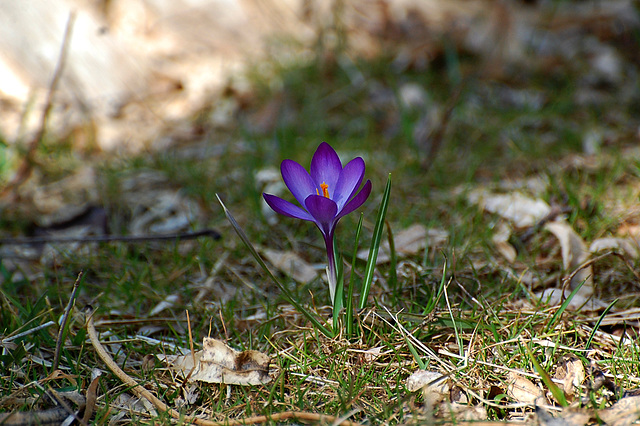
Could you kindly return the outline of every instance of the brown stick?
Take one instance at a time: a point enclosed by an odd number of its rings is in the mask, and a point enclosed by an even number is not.
[[[192,423],[205,426],[235,426],[265,423],[271,421],[281,421],[291,419],[314,421],[325,423],[335,423],[338,418],[334,416],[307,412],[291,411],[262,416],[247,417],[233,420],[217,421],[213,421],[190,416],[183,416],[177,411],[169,407],[162,401],[146,389],[140,385],[117,365],[106,351],[100,342],[93,321],[93,311],[89,315],[86,326],[90,340],[99,357],[120,380],[128,386],[137,397],[146,399],[152,403],[159,411],[167,412],[172,417],[186,423]],[[337,425],[350,426],[363,426],[358,423],[352,422],[347,420],[343,420]]]

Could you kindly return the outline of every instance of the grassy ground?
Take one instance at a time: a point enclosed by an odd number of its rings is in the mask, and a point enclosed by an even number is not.
[[[549,391],[532,359],[553,375],[563,355],[574,354],[593,375],[600,371],[621,389],[637,389],[640,376],[637,344],[614,339],[624,332],[636,336],[636,322],[603,325],[596,333],[593,328],[601,312],[562,312],[561,306],[544,306],[531,292],[561,284],[564,274],[559,244],[549,232],[538,230],[525,240],[518,229],[511,241],[518,251],[515,263],[503,260],[491,239],[502,220],[467,202],[466,191],[481,186],[515,185],[565,211],[569,225],[586,241],[616,233],[623,226],[636,225],[640,155],[637,150],[638,101],[623,103],[603,89],[604,100],[596,105],[579,105],[575,99],[580,88],[574,75],[551,76],[539,70],[522,79],[489,80],[473,73],[477,58],[440,59],[431,70],[393,72],[388,57],[366,62],[341,62],[320,54],[302,66],[274,66],[279,85],[254,76],[251,98],[237,113],[237,124],[228,130],[211,129],[201,141],[199,155],[188,155],[190,144],[134,158],[105,160],[98,165],[98,189],[113,232],[125,232],[133,214],[121,195],[124,180],[143,171],[156,171],[166,178],[165,184],[201,207],[193,228],[214,227],[223,238],[142,244],[104,243],[86,250],[58,248],[54,262],[35,264],[3,259],[0,322],[3,343],[0,406],[1,411],[33,411],[50,405],[45,395],[52,390],[87,392],[93,368],[103,369],[93,421],[97,423],[170,423],[168,413],[154,414],[146,405],[124,401],[133,390],[105,367],[87,337],[83,307],[92,304],[99,337],[117,364],[139,383],[180,413],[221,420],[296,411],[319,413],[374,424],[485,419],[497,421],[531,419],[534,405],[508,394],[510,372],[519,371],[544,395]],[[388,263],[379,266],[367,309],[358,316],[358,336],[326,338],[287,303],[243,247],[214,198],[218,192],[255,245],[294,251],[311,264],[324,264],[321,236],[312,225],[284,217],[270,225],[262,210],[256,173],[290,157],[306,166],[320,141],[330,142],[343,156],[363,155],[375,190],[364,208],[362,247],[368,247],[378,204],[389,172],[394,180],[387,220],[395,233],[415,223],[448,231],[447,243],[400,259],[393,273]],[[273,357],[270,384],[250,387],[198,384],[192,389],[152,356],[190,346],[186,310],[196,346],[206,335],[224,340],[237,349],[256,349]],[[617,309],[638,307],[638,258],[611,256],[594,263],[595,294],[607,304],[618,298]],[[301,285],[283,275],[283,281],[298,300],[328,320],[330,312],[326,283],[320,278]],[[442,406],[429,395],[407,390],[406,379],[419,368],[445,374],[450,391],[443,397],[450,406]],[[59,322],[79,271],[84,273],[60,353],[61,375],[51,376]],[[437,106],[442,115],[451,106],[451,118],[434,122],[444,127],[442,139],[413,139],[424,111]],[[605,390],[587,386],[588,378],[569,402],[585,411],[610,405]],[[41,173],[52,176],[79,165],[70,152],[49,151],[45,144],[41,156],[58,155],[57,162],[40,165]],[[408,83],[424,88],[425,104],[416,109],[397,107],[398,94]],[[357,216],[343,218],[338,231],[338,244],[350,259]],[[592,131],[601,136],[594,155],[584,154],[584,141]],[[527,190],[523,182],[530,178],[542,178],[548,183],[539,191]],[[518,279],[528,270],[541,279],[536,289]],[[7,338],[51,321],[52,325],[9,342]],[[18,218],[5,219],[6,230],[24,230]],[[258,126],[270,107],[278,111],[274,118]],[[525,96],[523,103],[503,100],[515,94]],[[193,119],[207,126],[207,112]],[[435,299],[442,281],[447,291]],[[544,406],[561,406],[551,397]],[[356,264],[356,273],[361,275],[364,264]],[[451,75],[463,75],[464,85]],[[166,301],[165,309],[152,311]]]

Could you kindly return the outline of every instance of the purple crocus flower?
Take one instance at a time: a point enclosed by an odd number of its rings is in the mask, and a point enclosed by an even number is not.
[[[314,222],[323,234],[328,256],[328,273],[331,300],[333,304],[337,282],[336,262],[334,250],[334,234],[338,221],[344,216],[359,208],[367,199],[371,191],[371,183],[368,179],[360,190],[365,171],[365,163],[361,157],[356,157],[343,167],[341,162],[335,150],[327,143],[323,142],[318,147],[311,160],[310,173],[305,170],[300,164],[291,160],[284,160],[281,165],[281,171],[284,182],[300,205],[299,206],[271,194],[263,194],[264,199],[273,210],[283,215],[308,221]]]

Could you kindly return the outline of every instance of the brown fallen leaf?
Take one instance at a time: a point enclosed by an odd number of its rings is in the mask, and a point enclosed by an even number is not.
[[[443,396],[449,394],[449,384],[447,379],[440,373],[432,371],[422,370],[417,370],[407,378],[406,385],[408,391],[413,392],[422,389],[426,392],[433,393]]]
[[[469,202],[476,204],[488,212],[494,213],[512,222],[515,227],[522,228],[532,226],[536,224],[550,213],[551,208],[545,201],[528,197],[519,192],[515,192],[508,194],[501,194],[493,193],[485,189],[480,189],[471,192],[468,196]]]
[[[316,278],[318,274],[316,270],[308,263],[295,253],[290,251],[279,251],[266,248],[259,249],[270,263],[283,273],[289,276],[298,282],[303,283],[307,283]]]
[[[487,419],[488,416],[486,408],[482,404],[472,405],[449,402],[443,402],[440,406],[440,411],[443,413],[447,413],[446,417],[455,419],[454,424],[458,422],[462,423],[465,422],[479,422]]]
[[[514,263],[517,257],[517,252],[514,246],[508,242],[511,235],[511,229],[507,224],[503,222],[497,228],[492,238],[492,241],[497,251],[510,263]]]
[[[182,373],[190,382],[199,381],[210,383],[218,383],[242,385],[259,385],[269,383],[272,378],[268,375],[269,369],[270,357],[260,352],[251,350],[240,352],[233,349],[220,340],[204,337],[203,342],[203,349],[192,356],[190,353],[182,356],[168,355],[156,355],[160,360],[168,364],[169,368]],[[195,357],[195,367],[193,361]]]
[[[591,253],[595,253],[606,250],[617,250],[634,259],[640,258],[640,248],[637,241],[632,238],[626,238],[606,237],[594,240],[590,245],[589,250]]]
[[[593,412],[591,410],[566,408],[561,412],[553,415],[545,410],[541,406],[536,406],[536,414],[538,422],[540,426],[580,426],[588,424],[593,416]]]
[[[562,381],[562,388],[566,395],[572,395],[575,393],[575,389],[580,387],[586,376],[585,368],[580,359],[576,356],[572,354],[565,354],[560,359],[557,364],[555,375],[555,379]]]
[[[590,312],[607,307],[609,305],[599,299],[592,297],[592,294],[582,292],[581,290],[577,292],[569,302],[566,308],[570,311],[575,311],[580,310],[583,312]],[[535,296],[543,303],[549,306],[560,306],[571,295],[571,290],[567,289],[551,288],[535,293]]]
[[[583,282],[585,282],[580,289],[575,295],[568,307],[571,311],[584,307],[588,309],[595,310],[607,305],[600,300],[593,298],[593,266],[590,264],[577,271],[577,268],[589,259],[590,253],[581,237],[575,232],[569,224],[563,221],[553,221],[546,224],[544,228],[553,234],[558,240],[561,246],[563,265],[565,272],[573,274],[569,288],[561,289],[548,289],[540,293],[536,294],[542,301],[547,303],[551,306],[561,304],[569,294],[571,289],[574,289]]]
[[[544,228],[553,234],[559,240],[561,247],[563,264],[564,270],[569,271],[575,268],[584,262],[589,258],[590,254],[583,240],[573,229],[567,222],[561,221],[553,221],[546,224]]]
[[[517,401],[517,402],[534,405],[537,399],[543,397],[543,391],[528,379],[523,376],[513,372],[509,372],[507,376],[507,395]]]
[[[609,408],[597,412],[600,419],[610,426],[624,426],[634,424],[640,417],[640,396],[630,396],[622,399]]]

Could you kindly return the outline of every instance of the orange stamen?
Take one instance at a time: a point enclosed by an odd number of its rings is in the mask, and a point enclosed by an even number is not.
[[[328,190],[329,185],[324,182],[320,185],[320,186],[323,192],[323,196],[327,198],[330,198]],[[319,196],[319,193],[318,194]]]

